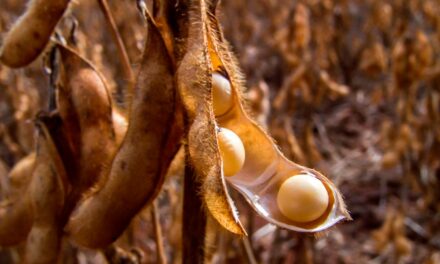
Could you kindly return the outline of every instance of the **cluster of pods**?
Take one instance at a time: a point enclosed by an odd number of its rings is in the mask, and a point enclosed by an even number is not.
[[[298,165],[284,157],[272,140],[248,115],[243,104],[243,79],[234,57],[223,35],[215,14],[217,1],[195,0],[172,3],[165,1],[154,1],[152,14],[144,5],[139,5],[147,25],[147,38],[128,114],[122,114],[113,103],[104,79],[92,63],[79,54],[73,43],[66,43],[60,40],[49,41],[55,27],[69,5],[67,0],[33,0],[24,15],[8,33],[0,51],[0,62],[10,67],[23,67],[36,59],[48,45],[55,66],[51,74],[55,93],[49,104],[49,111],[42,112],[36,117],[37,143],[35,153],[18,163],[10,176],[11,182],[17,183],[16,193],[23,191],[24,195],[10,194],[9,202],[4,204],[0,211],[0,245],[11,246],[26,240],[26,262],[54,263],[58,255],[61,239],[65,237],[77,244],[90,248],[103,248],[115,241],[127,227],[134,216],[145,206],[152,202],[160,191],[167,169],[181,145],[185,147],[187,160],[195,170],[196,180],[202,187],[200,191],[204,204],[214,218],[226,229],[237,234],[246,235],[227,187],[227,182],[242,194],[259,215],[268,221],[281,227],[300,232],[319,232],[349,217],[339,191],[329,180],[317,171]]]

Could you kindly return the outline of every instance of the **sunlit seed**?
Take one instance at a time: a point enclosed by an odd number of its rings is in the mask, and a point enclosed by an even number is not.
[[[230,177],[228,176],[233,176],[239,172],[243,166],[245,159],[245,150],[242,142],[240,138],[232,131],[228,129],[222,128],[221,129],[218,135],[219,146],[223,163],[223,167],[224,175]]]
[[[300,175],[292,176],[283,182],[278,192],[277,201],[278,206],[282,214],[291,220],[297,222],[302,222],[302,223],[314,221],[324,214],[329,202],[329,197],[326,189],[321,181],[311,176],[302,174]]]
[[[233,102],[232,100],[231,87],[230,83],[227,78],[218,73],[212,73],[212,81],[213,107],[215,116],[220,116],[227,112],[232,106]]]

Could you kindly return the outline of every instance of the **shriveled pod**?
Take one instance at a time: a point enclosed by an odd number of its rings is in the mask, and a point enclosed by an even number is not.
[[[33,225],[26,242],[25,259],[25,263],[56,263],[58,258],[62,238],[61,219],[61,215],[63,210],[67,185],[67,176],[64,170],[64,166],[46,125],[42,121],[37,121],[37,128],[39,133],[37,141],[36,163],[29,190],[30,201],[34,217]]]
[[[92,248],[101,248],[108,245],[118,238],[127,227],[132,219],[143,207],[154,199],[160,190],[167,169],[174,155],[178,151],[180,137],[171,137],[175,111],[175,94],[172,64],[159,32],[152,22],[148,21],[148,32],[147,39],[129,116],[129,124],[126,134],[118,151],[111,165],[111,169],[107,181],[101,186],[97,186],[97,190],[89,194],[78,206],[73,213],[66,227],[66,231],[72,240],[80,245]]]
[[[27,190],[32,177],[32,174],[34,169],[36,157],[35,153],[31,153],[19,161],[12,169],[9,173],[8,178],[10,186],[10,189],[7,195],[8,199],[0,204],[0,246],[10,246],[15,245],[25,240],[31,228],[33,220],[33,214],[31,208],[29,196]]]
[[[25,66],[35,60],[44,49],[47,44],[54,29],[60,19],[67,8],[70,0],[31,0],[26,11],[13,26],[6,36],[0,49],[0,61],[10,67],[16,68]]]
[[[256,211],[266,220],[283,228],[303,232],[319,232],[344,219],[350,219],[341,195],[333,183],[320,173],[312,169],[297,164],[287,159],[280,151],[269,136],[248,116],[241,103],[241,91],[243,86],[239,69],[233,56],[223,36],[215,16],[210,16],[208,31],[209,51],[214,72],[225,72],[223,78],[230,81],[232,104],[226,112],[216,117],[219,126],[233,131],[242,141],[245,151],[245,160],[242,169],[231,177],[227,177],[227,181],[242,194]],[[210,12],[215,13],[215,7],[213,3],[210,7]]]

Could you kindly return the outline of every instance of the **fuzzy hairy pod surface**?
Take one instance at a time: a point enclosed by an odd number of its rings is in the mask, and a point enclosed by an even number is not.
[[[127,133],[112,163],[108,179],[103,186],[83,200],[75,210],[66,228],[67,232],[72,240],[81,245],[92,248],[103,247],[111,243],[120,236],[131,220],[141,209],[145,204],[150,202],[154,199],[161,187],[167,168],[178,148],[179,137],[174,138],[169,136],[174,121],[175,103],[175,94],[172,65],[162,39],[157,29],[152,22],[148,20],[148,35],[131,109]]]
[[[222,173],[220,152],[218,145],[215,118],[213,113],[212,98],[212,74],[208,51],[207,30],[206,32],[207,11],[205,1],[200,0],[191,2],[189,14],[188,33],[186,45],[186,52],[177,70],[176,75],[179,93],[186,111],[189,125],[188,138],[188,148],[190,159],[197,175],[197,180],[201,182],[202,188],[202,193],[206,206],[215,219],[225,228],[234,233],[242,235],[246,233],[241,224],[238,218],[234,204],[227,191],[225,179]]]
[[[46,46],[55,27],[67,8],[70,0],[31,0],[26,11],[13,26],[6,36],[0,49],[0,61],[7,66],[15,68],[22,67],[27,65],[37,58]]]
[[[350,219],[341,195],[331,181],[318,172],[295,163],[289,160],[282,154],[269,136],[249,117],[241,103],[241,92],[244,88],[241,72],[227,42],[224,38],[215,15],[210,15],[206,25],[210,60],[214,72],[225,72],[230,82],[233,103],[231,109],[223,115],[217,117],[217,121],[220,126],[231,130],[239,136],[243,143],[245,150],[245,161],[243,167],[236,175],[227,178],[228,182],[235,188],[244,195],[246,199],[260,215],[268,221],[281,227],[300,232],[319,232],[344,219]],[[323,204],[327,199],[329,204],[317,206],[313,216],[293,220],[285,216],[277,205],[277,196],[283,183],[293,175],[305,175],[307,181],[319,180],[324,189],[320,188],[321,192],[315,192],[324,195]],[[216,3],[208,2],[208,10],[209,14],[215,14]],[[319,217],[313,220],[317,214]],[[304,207],[308,206],[305,201]]]
[[[179,91],[188,116],[189,125],[188,138],[188,147],[190,159],[202,184],[202,192],[206,206],[217,221],[224,227],[230,231],[238,234],[246,234],[240,223],[233,202],[229,196],[225,182],[225,176],[221,170],[222,158],[220,152],[215,119],[220,127],[226,128],[238,135],[244,146],[245,160],[242,168],[235,171],[233,176],[227,178],[234,188],[240,191],[259,214],[270,222],[282,227],[297,231],[308,232],[316,232],[324,230],[342,219],[349,217],[339,191],[327,178],[315,171],[289,161],[279,150],[272,140],[249,116],[245,111],[241,103],[241,91],[244,90],[241,72],[227,42],[226,43],[215,15],[216,1],[212,2],[200,0],[190,2],[188,30],[186,50],[177,72],[177,76]],[[282,183],[290,176],[304,174],[320,181],[325,188],[328,201],[328,205],[320,217],[306,223],[291,220],[282,214],[277,204],[277,194]],[[213,105],[221,101],[232,101],[231,107],[226,103],[226,111],[216,116]],[[211,78],[221,72],[224,78],[221,82],[229,81],[229,85],[218,85],[219,82]],[[213,92],[213,84],[218,88],[228,88],[223,93]]]

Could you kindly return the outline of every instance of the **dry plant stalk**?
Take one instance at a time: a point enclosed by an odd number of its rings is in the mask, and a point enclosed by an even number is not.
[[[199,177],[191,166],[189,162],[187,162],[185,168],[183,198],[183,208],[182,231],[182,263],[205,263],[206,248],[205,247],[205,239],[207,231],[207,213],[203,205],[203,201],[199,191],[202,187],[200,182],[197,178]]]
[[[103,11],[105,17],[110,29],[113,39],[117,46],[118,52],[119,57],[122,62],[122,67],[127,83],[126,94],[127,92],[126,101],[130,101],[133,94],[133,88],[135,84],[135,78],[128,56],[126,48],[116,27],[116,23],[115,22],[109,6],[106,0],[99,0],[98,2],[102,11]]]

